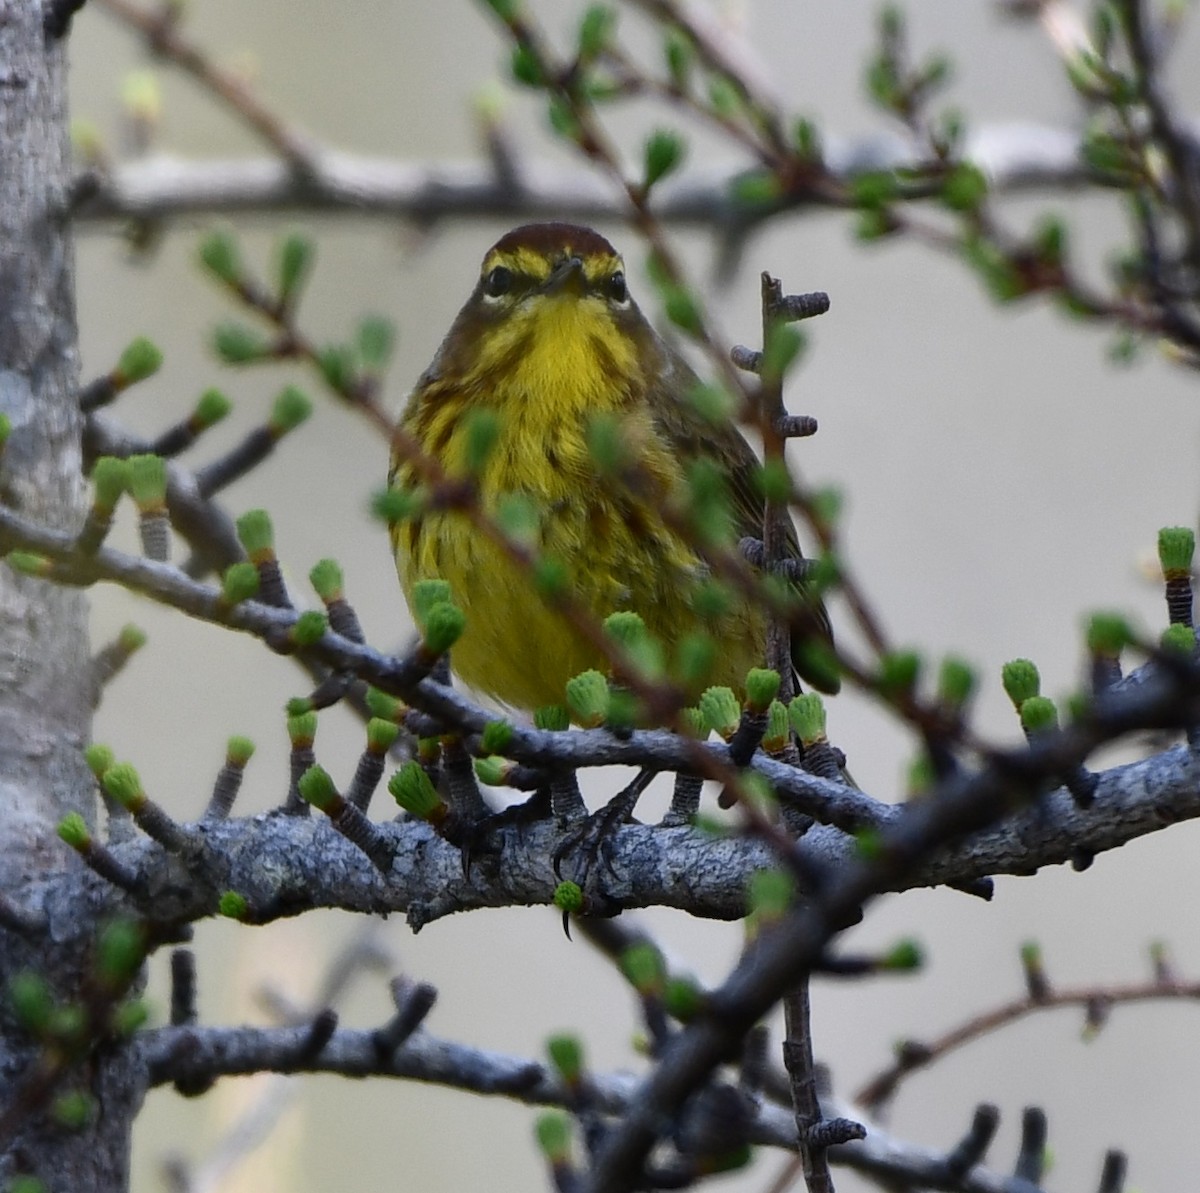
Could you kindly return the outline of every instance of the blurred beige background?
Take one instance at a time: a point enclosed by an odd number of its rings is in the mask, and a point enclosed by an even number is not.
[[[789,395],[790,408],[819,416],[822,433],[796,450],[805,474],[847,490],[850,559],[898,642],[970,656],[989,676],[978,709],[983,729],[1012,738],[1015,730],[996,677],[1005,658],[1034,657],[1052,695],[1078,682],[1080,611],[1119,606],[1157,631],[1162,597],[1136,570],[1159,525],[1194,522],[1200,440],[1198,379],[1153,358],[1128,371],[1106,363],[1107,333],[1071,324],[1039,303],[997,310],[960,264],[909,245],[856,246],[844,218],[817,216],[785,222],[751,244],[738,277],[711,299],[729,336],[751,338],[757,326],[757,270],[769,267],[792,289],[828,289],[833,311],[811,329],[813,351]],[[1082,876],[1061,868],[1027,880],[1001,879],[991,906],[948,892],[918,892],[879,903],[845,944],[866,949],[914,934],[928,946],[929,966],[919,977],[858,986],[820,983],[815,994],[816,1045],[845,1093],[886,1063],[896,1037],[930,1035],[1020,989],[1018,943],[1040,939],[1052,979],[1063,984],[1142,977],[1150,939],[1166,938],[1185,973],[1199,971],[1197,827],[1188,824],[1100,859]],[[251,70],[262,95],[330,145],[410,159],[462,159],[477,152],[470,100],[507,62],[507,49],[477,4],[192,0],[187,27],[222,62]],[[1174,1004],[1118,1012],[1097,1041],[1081,1043],[1078,1015],[1045,1015],[972,1048],[904,1089],[891,1125],[915,1141],[946,1147],[965,1129],[976,1101],[997,1101],[1006,1119],[990,1162],[1010,1166],[1021,1107],[1039,1103],[1050,1113],[1053,1188],[1093,1188],[1106,1146],[1128,1147],[1135,1186],[1164,1189],[1196,1165],[1196,1133],[1176,1129],[1194,1117],[1200,1088],[1195,1010]],[[152,639],[101,711],[96,735],[141,767],[149,789],[183,817],[200,813],[231,732],[259,741],[239,811],[262,811],[282,798],[286,773],[281,704],[304,688],[293,666],[244,641],[105,590],[93,602],[97,642],[132,618]],[[226,1190],[526,1190],[546,1187],[526,1108],[426,1087],[310,1079],[265,1154],[217,1187]],[[566,942],[550,911],[459,916],[415,936],[395,920],[379,936],[404,971],[441,989],[429,1030],[485,1047],[537,1055],[550,1030],[579,1028],[598,1066],[637,1065],[627,1043],[637,1024],[621,981],[582,944]],[[150,334],[167,352],[163,373],[120,402],[120,416],[149,433],[178,417],[207,385],[220,384],[237,402],[238,420],[210,437],[230,445],[295,373],[222,371],[205,350],[207,330],[234,311],[193,266],[198,226],[176,226],[149,259],[132,260],[115,227],[80,235],[80,317],[85,377],[106,369],[133,334]],[[371,641],[399,645],[407,629],[383,531],[363,514],[385,471],[385,448],[362,424],[322,401],[311,424],[227,497],[234,513],[264,503],[275,513],[280,552],[299,588],[315,559],[336,553]],[[393,316],[401,332],[388,400],[397,405],[472,285],[479,258],[504,223],[445,225],[429,238],[378,221],[314,220],[321,256],[302,319],[319,341],[346,334],[366,311]],[[881,124],[860,93],[875,6],[764,0],[727,6],[743,23],[787,103],[833,133],[863,135]],[[1001,23],[991,5],[916,0],[910,6],[915,46],[950,51],[959,67],[952,98],[976,121],[1023,119],[1071,124],[1078,114],[1052,54],[1034,30]],[[261,930],[214,922],[198,926],[203,1016],[214,1023],[264,1017],[253,996],[268,981],[302,1002],[357,922],[328,912]],[[138,1123],[134,1188],[160,1190],[168,1155],[201,1165],[229,1119],[262,1094],[262,1082],[229,1082],[194,1104],[157,1092]],[[72,35],[73,109],[119,146],[122,76],[147,64],[134,39],[101,11],[84,10]],[[258,153],[258,145],[189,81],[158,65],[165,102],[159,146],[188,156]],[[850,695],[831,709],[831,730],[869,791],[896,799],[910,747],[883,716]],[[741,931],[661,912],[644,917],[703,979],[717,980],[736,956]],[[1112,200],[1069,198],[1074,237],[1093,261],[1101,260],[1122,229]],[[350,773],[361,738],[349,716],[323,717],[318,752],[335,776]],[[387,1014],[383,973],[359,982],[344,1021],[373,1026]],[[509,112],[521,147],[536,156],[549,152],[536,103],[518,95]],[[1195,35],[1179,47],[1173,81],[1188,111],[1200,107]],[[713,1185],[730,1191],[766,1188],[782,1157],[764,1154],[750,1172]],[[672,115],[628,109],[616,125],[626,147]],[[262,219],[241,224],[248,253],[265,263],[276,228]],[[699,277],[711,280],[712,243],[694,232],[680,238]],[[621,227],[604,228],[625,250],[639,294],[646,295],[640,245]],[[554,34],[574,29],[580,3],[540,5]],[[1011,207],[1021,221],[1068,204],[1052,197]],[[157,962],[150,992],[165,1015],[165,962]],[[710,161],[729,152],[706,141]]]

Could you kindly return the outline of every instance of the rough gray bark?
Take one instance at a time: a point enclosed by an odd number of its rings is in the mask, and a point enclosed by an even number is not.
[[[78,371],[73,258],[65,207],[69,175],[64,43],[46,39],[39,0],[0,0],[0,409],[12,420],[12,433],[0,465],[0,487],[5,503],[60,528],[78,525],[82,502],[77,393]],[[88,962],[88,940],[95,926],[83,907],[38,906],[39,876],[73,863],[55,833],[55,823],[69,810],[94,818],[92,785],[80,751],[89,734],[88,647],[84,596],[0,571],[0,894],[44,923],[43,930],[24,935],[0,928],[0,990],[22,969],[34,969],[46,976],[59,1000],[77,996]],[[0,1111],[10,1124],[0,1160],[0,1186],[22,1171],[37,1175],[49,1189],[120,1190],[127,1184],[130,1122],[140,1087],[129,1080],[130,1059],[101,1057],[78,1076],[102,1110],[81,1132],[66,1132],[43,1111],[26,1115],[18,1102],[39,1046],[13,1022],[6,1005],[0,1015]]]

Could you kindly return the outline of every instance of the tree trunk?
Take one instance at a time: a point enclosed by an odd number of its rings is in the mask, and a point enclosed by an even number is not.
[[[96,913],[107,896],[81,874],[62,882],[81,866],[56,836],[55,825],[70,810],[95,819],[93,784],[81,755],[91,725],[86,604],[83,594],[18,576],[0,565],[0,896],[42,927],[23,932],[0,926],[0,1185],[6,1189],[16,1173],[32,1173],[50,1190],[117,1191],[127,1187],[130,1127],[140,1092],[127,1050],[102,1049],[54,1091],[83,1090],[94,1099],[90,1124],[71,1132],[54,1120],[51,1095],[31,1099],[31,1078],[44,1054],[42,1044],[13,1021],[6,994],[13,975],[29,969],[45,976],[59,1004],[77,999],[88,967]],[[66,112],[65,42],[44,35],[40,0],[0,0],[0,406],[13,427],[0,464],[0,499],[33,518],[61,527],[78,526],[83,505],[73,255],[67,209],[69,158]]]

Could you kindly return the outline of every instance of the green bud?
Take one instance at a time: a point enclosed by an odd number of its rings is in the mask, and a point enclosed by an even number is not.
[[[1158,555],[1165,579],[1182,578],[1190,575],[1195,549],[1195,533],[1188,527],[1169,527],[1158,530]]]
[[[504,786],[515,764],[499,755],[488,755],[490,756],[473,759],[474,770],[478,780],[488,786]]]
[[[218,230],[212,232],[201,241],[199,255],[202,265],[219,280],[236,288],[242,280],[242,268],[237,242],[228,230]]]
[[[376,717],[371,717],[367,724],[366,731],[368,752],[378,756],[383,756],[390,750],[399,734],[399,727],[393,720]]]
[[[564,731],[569,728],[570,716],[566,707],[561,705],[549,705],[535,709],[533,718],[535,727],[540,730],[553,731]]]
[[[13,570],[21,574],[33,577],[42,578],[49,576],[54,568],[52,562],[44,556],[30,552],[13,550],[3,557]]]
[[[208,429],[224,419],[232,411],[232,403],[223,392],[215,388],[208,388],[200,397],[191,417],[192,424],[201,429]]]
[[[368,316],[359,323],[356,342],[358,353],[363,366],[369,373],[378,374],[387,366],[393,352],[396,336],[395,326],[392,321],[381,316]]]
[[[106,792],[115,800],[128,810],[134,813],[144,805],[146,798],[139,775],[133,765],[128,763],[117,763],[110,767],[102,776],[101,781]]]
[[[324,604],[343,598],[343,572],[335,560],[327,558],[321,560],[310,569],[309,575],[310,583]]]
[[[143,999],[133,998],[120,1003],[114,1010],[110,1022],[112,1031],[120,1038],[129,1038],[144,1026],[150,1017],[149,1007]]]
[[[768,719],[762,742],[763,748],[770,756],[781,753],[788,745],[790,733],[790,721],[787,708],[779,699],[773,699],[768,709]]]
[[[1187,656],[1195,654],[1196,644],[1196,633],[1193,627],[1182,624],[1172,624],[1161,634],[1160,645],[1165,652],[1174,652]]]
[[[575,1036],[563,1034],[552,1036],[547,1042],[546,1047],[551,1063],[565,1082],[569,1084],[576,1084],[583,1075],[585,1064],[582,1042]]]
[[[696,740],[703,740],[707,739],[710,729],[707,719],[698,707],[685,707],[679,711],[678,718],[679,730],[687,736]]]
[[[356,382],[356,372],[353,350],[346,344],[337,344],[321,349],[318,354],[317,363],[325,382],[336,392],[343,395],[352,390]]]
[[[750,877],[747,894],[747,902],[750,913],[759,923],[777,920],[786,912],[794,897],[795,885],[793,877],[781,868],[756,870]]]
[[[253,598],[257,594],[260,582],[258,573],[254,564],[248,561],[244,561],[231,565],[226,571],[222,579],[222,600],[224,604],[232,606]]]
[[[691,591],[690,600],[693,611],[704,620],[715,620],[725,616],[730,612],[733,602],[733,592],[727,584],[719,580],[706,580],[696,585]]]
[[[710,728],[726,741],[730,740],[736,731],[741,720],[741,707],[732,690],[727,687],[715,686],[707,689],[700,696],[698,706]]]
[[[399,806],[413,816],[426,821],[441,819],[438,815],[439,809],[445,810],[442,800],[425,771],[416,761],[410,761],[393,774],[388,784],[388,789]]]
[[[447,601],[435,604],[427,613],[423,627],[423,644],[426,651],[433,655],[441,655],[451,648],[465,629],[466,617],[462,610]]]
[[[484,0],[499,18],[504,21],[511,21],[516,19],[520,12],[520,0]]]
[[[278,298],[281,304],[287,305],[293,302],[310,273],[315,252],[313,241],[308,237],[299,233],[291,233],[284,238],[278,249]]]
[[[27,1174],[15,1174],[7,1187],[7,1193],[48,1193],[47,1187],[37,1177]]]
[[[374,687],[368,686],[365,697],[366,704],[373,717],[397,723],[405,710],[402,701]]]
[[[668,978],[664,994],[664,1005],[667,1013],[680,1022],[685,1024],[695,1019],[705,1007],[706,997],[704,990],[694,978],[673,976]]]
[[[147,936],[144,927],[136,921],[125,919],[117,919],[105,925],[98,938],[96,957],[97,973],[103,983],[110,988],[120,987],[133,980],[145,959],[147,950]]]
[[[1136,640],[1127,620],[1119,614],[1109,613],[1096,613],[1091,615],[1087,623],[1086,636],[1088,650],[1093,654],[1115,657]]]
[[[630,463],[630,452],[621,423],[611,415],[602,413],[589,415],[585,428],[585,440],[590,457],[599,472],[606,476],[616,475]]]
[[[682,30],[672,26],[667,29],[664,42],[664,54],[668,73],[674,88],[681,92],[686,92],[689,84],[690,76],[695,57],[695,48],[691,40]]]
[[[796,154],[801,160],[807,163],[819,163],[823,158],[823,148],[819,131],[814,123],[808,118],[802,117],[797,119],[793,126],[792,139],[792,144]]]
[[[879,689],[883,695],[890,697],[911,694],[916,685],[920,673],[921,661],[920,656],[914,651],[905,650],[890,652],[881,658],[878,679]]]
[[[53,997],[49,985],[43,976],[30,970],[21,970],[13,976],[8,985],[9,1001],[18,1020],[25,1029],[35,1035],[43,1035],[47,1032],[54,1007]]]
[[[722,75],[715,75],[709,80],[708,89],[708,96],[709,102],[718,115],[728,119],[736,117],[740,104],[740,99],[736,88],[728,78]]]
[[[701,630],[683,635],[677,642],[674,672],[680,683],[689,691],[694,691],[708,680],[717,661],[718,646],[714,636]]]
[[[51,1114],[57,1124],[67,1131],[79,1131],[85,1128],[91,1120],[96,1107],[95,1101],[83,1090],[66,1091],[54,1098],[51,1107]]]
[[[328,773],[319,765],[313,765],[306,770],[297,781],[297,788],[300,795],[305,801],[323,812],[329,814],[341,798],[337,789]]]
[[[315,740],[318,724],[318,714],[312,710],[290,715],[286,718],[286,726],[291,748],[295,749],[310,748]]]
[[[609,712],[611,697],[607,679],[597,670],[588,670],[570,679],[565,686],[566,703],[574,721],[585,728],[593,728],[604,724]]]
[[[768,331],[761,366],[761,374],[764,380],[779,380],[785,377],[806,347],[807,339],[799,329],[788,323],[773,322]]]
[[[951,210],[959,212],[971,212],[977,210],[986,197],[988,189],[987,178],[978,167],[968,162],[961,162],[952,169],[942,186],[941,199],[942,203]]]
[[[130,493],[142,513],[161,510],[164,506],[167,481],[165,460],[156,455],[145,454],[128,457],[128,480]]]
[[[220,895],[218,903],[218,912],[221,916],[239,921],[245,919],[249,910],[248,902],[244,896],[235,891],[227,890]]]
[[[677,169],[681,165],[686,153],[686,142],[678,133],[667,130],[656,130],[647,138],[644,148],[644,173],[643,188],[647,191],[661,179]]]
[[[618,686],[610,690],[605,726],[616,733],[635,727],[641,706],[635,694]]]
[[[310,417],[313,409],[312,402],[304,392],[294,386],[287,386],[276,398],[267,426],[270,432],[276,439],[295,429]]]
[[[567,1164],[570,1158],[571,1134],[570,1120],[566,1114],[558,1111],[549,1111],[539,1115],[535,1124],[535,1133],[539,1149],[552,1166],[559,1166]]]
[[[316,708],[311,696],[291,697],[285,702],[285,714],[288,718],[292,718],[316,712]]]
[[[936,783],[936,772],[928,752],[922,749],[915,756],[909,764],[905,777],[905,791],[908,798],[916,799],[928,793]]]
[[[111,748],[106,745],[98,743],[93,743],[84,750],[84,757],[89,769],[95,778],[99,780],[105,772],[111,768],[115,761],[115,755]]]
[[[947,656],[942,662],[939,672],[938,685],[938,698],[946,707],[957,711],[962,709],[971,697],[977,684],[977,678],[973,668],[965,661],[954,656]]]
[[[1037,733],[1057,728],[1058,722],[1057,710],[1052,699],[1040,696],[1032,696],[1024,701],[1020,708],[1020,717],[1023,728],[1031,733]]]
[[[313,646],[323,638],[328,629],[328,619],[325,613],[319,610],[307,610],[299,614],[289,633],[290,640],[297,646],[301,648]]]
[[[163,361],[162,352],[153,342],[144,337],[137,337],[125,348],[120,357],[112,378],[114,386],[118,389],[124,389],[151,376],[159,370]]]
[[[763,668],[753,668],[747,673],[746,682],[747,706],[752,712],[759,713],[767,711],[779,691],[781,678],[777,671]]]
[[[1027,969],[1041,969],[1043,964],[1043,957],[1040,944],[1035,941],[1027,941],[1020,944],[1019,955],[1022,966]]]
[[[703,323],[701,309],[699,303],[689,291],[678,285],[670,285],[664,288],[663,300],[665,313],[670,322],[690,336],[697,337],[703,333]]]
[[[569,585],[570,575],[566,564],[559,559],[549,555],[543,555],[534,561],[532,572],[533,581],[540,595],[548,601],[552,601],[563,593]]]
[[[489,754],[503,754],[510,748],[514,733],[513,725],[508,720],[497,720],[486,723],[481,738],[482,749]]]
[[[809,692],[797,696],[788,707],[789,718],[802,744],[806,747],[826,739],[826,713],[822,699],[817,693]]]
[[[502,424],[500,415],[488,408],[480,407],[469,412],[464,420],[465,440],[465,462],[468,470],[473,476],[481,473],[498,440]]]
[[[244,365],[270,357],[272,350],[270,343],[259,333],[243,324],[230,321],[218,325],[213,332],[213,347],[217,355],[224,363],[232,365]]]
[[[274,538],[273,525],[269,514],[264,509],[254,509],[247,512],[237,519],[236,526],[238,538],[250,559],[257,563],[274,556]]]
[[[623,952],[620,958],[620,967],[623,974],[639,995],[644,997],[660,995],[664,992],[667,973],[665,961],[659,950],[651,943],[645,942],[632,945]]]
[[[434,606],[444,603],[452,603],[452,592],[449,583],[440,579],[423,579],[414,584],[410,602],[414,618],[419,627],[423,627],[430,611]]]
[[[92,470],[92,480],[94,491],[94,505],[99,511],[110,515],[129,483],[129,468],[126,460],[108,456],[98,458]]]
[[[887,971],[898,972],[910,972],[921,968],[924,963],[923,951],[919,941],[911,938],[906,938],[897,942],[880,960],[880,968]]]
[[[255,750],[255,743],[247,736],[235,735],[228,738],[226,750],[226,760],[231,765],[242,768],[247,765]]]
[[[1040,688],[1040,677],[1036,665],[1028,659],[1019,658],[1004,664],[1002,671],[1002,683],[1005,691],[1015,708],[1019,710],[1026,700],[1039,694]]]
[[[12,421],[10,416],[6,413],[0,411],[0,452],[3,452],[10,438],[12,431]]]
[[[721,425],[730,421],[736,413],[736,404],[728,390],[718,385],[698,382],[689,389],[687,396],[689,402],[701,417],[707,421],[716,425]]]
[[[64,816],[58,825],[57,831],[60,838],[73,849],[80,850],[88,848],[92,842],[91,834],[86,822],[81,814],[77,812],[72,812]]]
[[[756,466],[753,475],[753,482],[756,490],[768,501],[782,504],[788,502],[792,495],[792,479],[786,462],[781,459],[771,459]]]
[[[511,73],[514,81],[532,88],[540,87],[544,79],[542,67],[537,55],[527,46],[523,44],[519,44],[514,47],[510,62]]]
[[[571,881],[563,881],[556,886],[553,896],[554,906],[561,911],[569,913],[582,911],[584,899],[582,888],[576,883]]]

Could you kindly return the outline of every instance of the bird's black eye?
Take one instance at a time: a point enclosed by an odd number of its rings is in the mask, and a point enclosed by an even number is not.
[[[495,266],[487,275],[484,281],[484,292],[489,297],[500,297],[510,290],[512,282],[512,273],[508,268],[501,266]]]
[[[627,287],[625,277],[622,271],[617,271],[606,280],[606,287],[608,298],[615,303],[624,303],[628,297]]]

